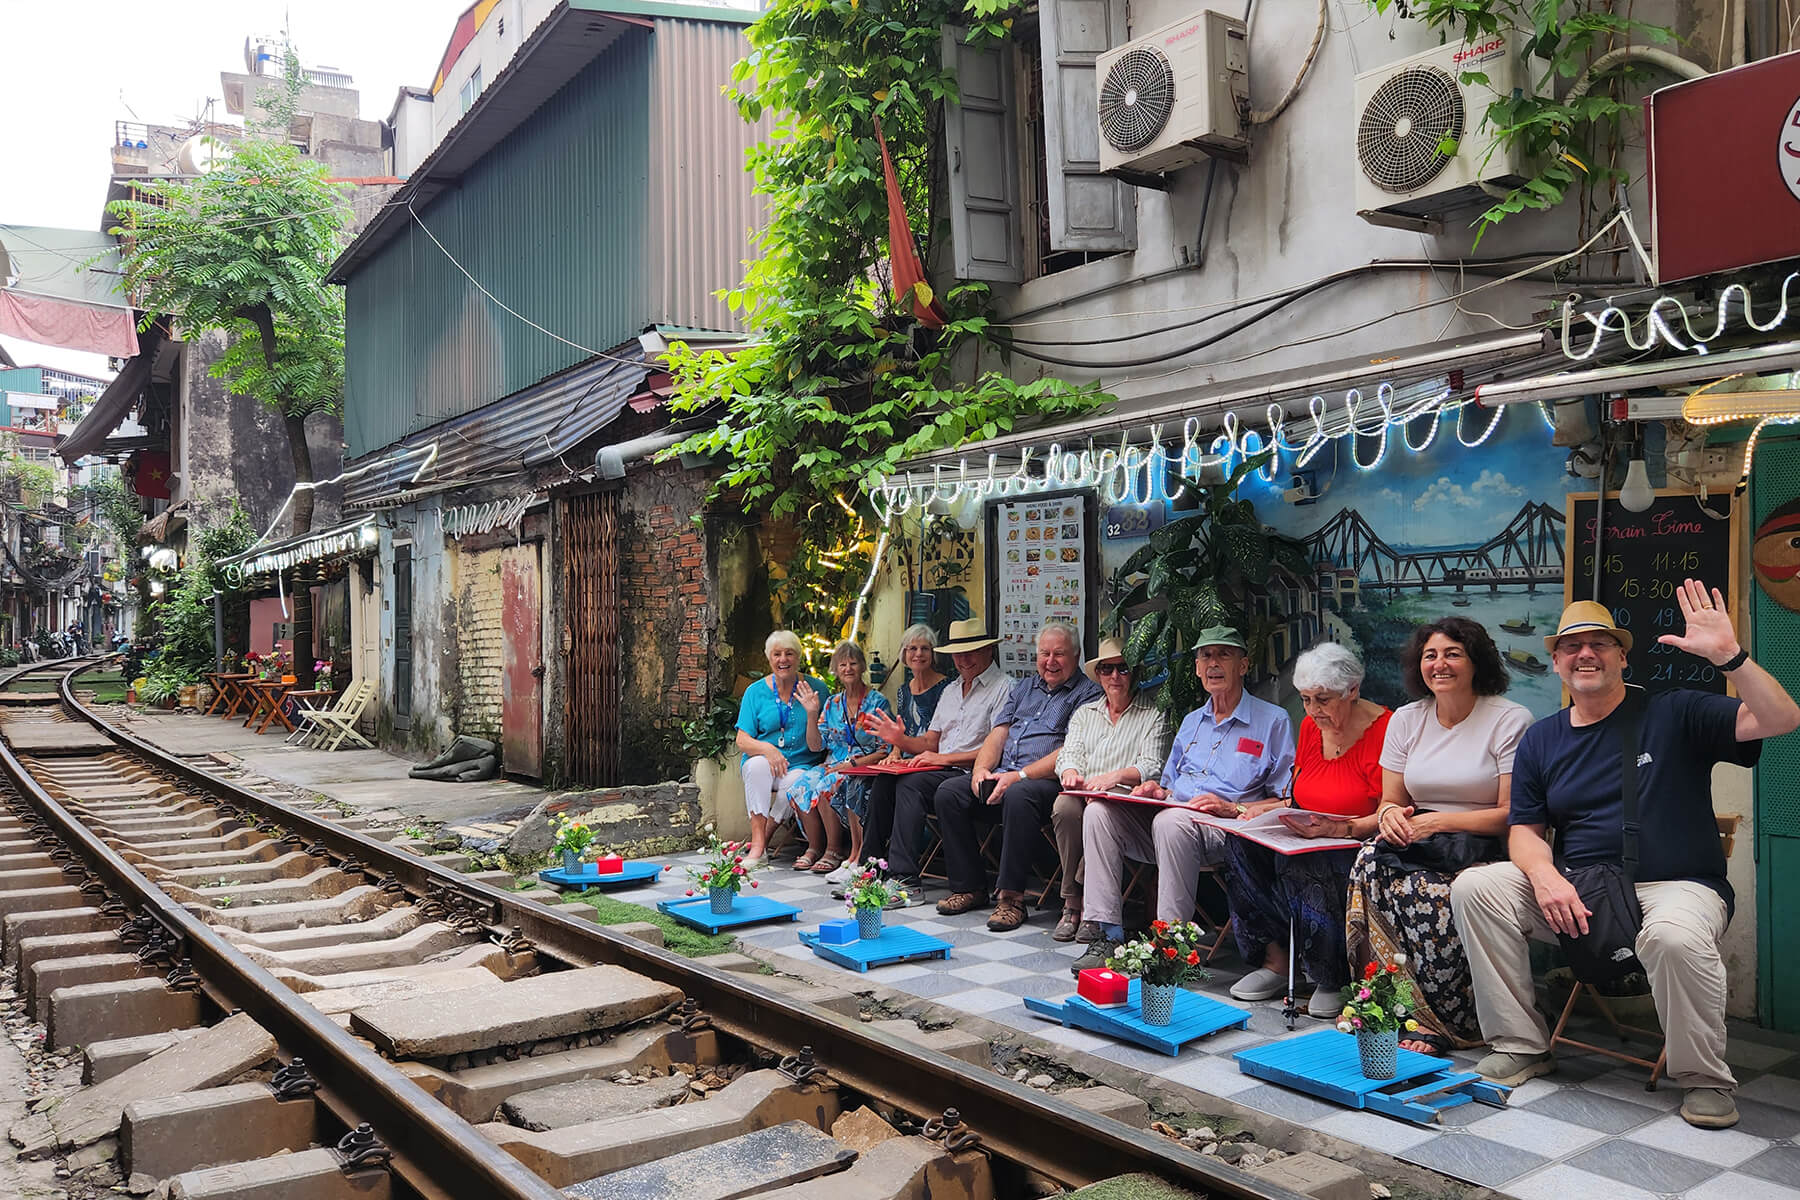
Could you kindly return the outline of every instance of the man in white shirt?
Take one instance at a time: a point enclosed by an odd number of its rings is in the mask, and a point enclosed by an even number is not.
[[[994,661],[998,638],[989,636],[984,622],[979,617],[951,623],[949,642],[937,650],[952,657],[959,676],[945,688],[926,732],[908,737],[896,719],[874,716],[872,730],[895,746],[912,763],[935,768],[901,776],[874,776],[865,828],[865,858],[887,858],[891,876],[917,884],[918,854],[926,815],[938,786],[951,776],[969,771],[982,744],[992,728],[994,715],[1007,695],[1011,680]]]

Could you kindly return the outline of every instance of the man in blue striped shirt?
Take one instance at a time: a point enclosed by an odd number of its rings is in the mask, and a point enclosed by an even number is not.
[[[1244,686],[1250,667],[1246,642],[1235,629],[1218,625],[1201,632],[1196,650],[1195,672],[1210,696],[1207,703],[1183,719],[1160,780],[1142,783],[1133,793],[1214,815],[1242,819],[1283,804],[1291,786],[1295,739],[1286,710],[1248,694]],[[1121,918],[1124,859],[1158,864],[1157,919],[1173,922],[1192,920],[1199,871],[1224,861],[1227,833],[1196,822],[1181,808],[1154,809],[1149,806],[1101,801],[1087,805],[1083,818],[1085,878],[1084,917],[1099,924],[1101,936],[1071,970],[1103,965],[1123,936]]]

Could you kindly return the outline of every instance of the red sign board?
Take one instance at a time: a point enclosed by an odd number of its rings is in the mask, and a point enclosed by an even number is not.
[[[1659,280],[1663,283],[1800,256],[1800,54],[1798,50],[1653,92],[1646,103],[1650,160],[1652,231]]]

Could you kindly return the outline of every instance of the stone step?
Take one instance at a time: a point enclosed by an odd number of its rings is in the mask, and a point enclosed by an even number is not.
[[[562,1083],[515,1094],[500,1105],[499,1118],[526,1130],[542,1131],[646,1112],[673,1104],[688,1092],[691,1077],[683,1073],[647,1079],[635,1077],[633,1083],[620,1083],[607,1079],[589,1079]]]
[[[675,1195],[687,1200],[733,1200],[843,1172],[859,1155],[803,1121],[790,1121],[566,1187],[565,1196],[596,1200],[658,1200]]]
[[[795,1084],[777,1071],[763,1070],[746,1073],[703,1103],[683,1105],[539,1133],[492,1122],[476,1128],[553,1185],[562,1188],[790,1121],[799,1121],[818,1129],[829,1126],[839,1114],[838,1093]]]
[[[427,996],[398,1001],[356,1012],[351,1028],[392,1058],[432,1058],[595,1031],[633,1022],[682,1001],[681,991],[616,966],[608,965],[552,973],[460,993],[451,1005]]]
[[[529,1057],[451,1072],[419,1063],[400,1063],[399,1070],[465,1120],[491,1121],[497,1107],[509,1097],[520,1092],[583,1079],[609,1078],[621,1071],[667,1073],[677,1064],[708,1066],[720,1062],[721,1054],[716,1033],[709,1030],[685,1033],[664,1024],[628,1030],[605,1044]]]
[[[274,1056],[276,1042],[248,1016],[240,1013],[224,1020],[192,1038],[172,1046],[109,1079],[78,1092],[43,1113],[29,1115],[13,1125],[10,1135],[22,1158],[30,1159],[81,1148],[119,1132],[125,1108],[135,1101],[162,1097],[223,1083]]]
[[[332,1149],[317,1148],[291,1154],[189,1172],[174,1177],[168,1184],[168,1200],[389,1200],[393,1193],[391,1177],[385,1169],[374,1169],[343,1175],[340,1156]]]
[[[119,1156],[126,1178],[137,1173],[159,1181],[197,1169],[285,1154],[318,1142],[321,1135],[315,1103],[310,1096],[280,1102],[266,1083],[244,1083],[134,1101],[123,1110],[119,1139]]]

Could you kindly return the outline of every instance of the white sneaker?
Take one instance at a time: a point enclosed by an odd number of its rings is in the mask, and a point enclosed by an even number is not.
[[[837,885],[847,883],[851,876],[850,868],[846,866],[836,869],[825,876],[826,883]]]
[[[1283,974],[1267,968],[1260,968],[1242,978],[1230,988],[1230,995],[1234,998],[1247,1001],[1265,1001],[1285,995],[1287,988],[1287,977]]]

